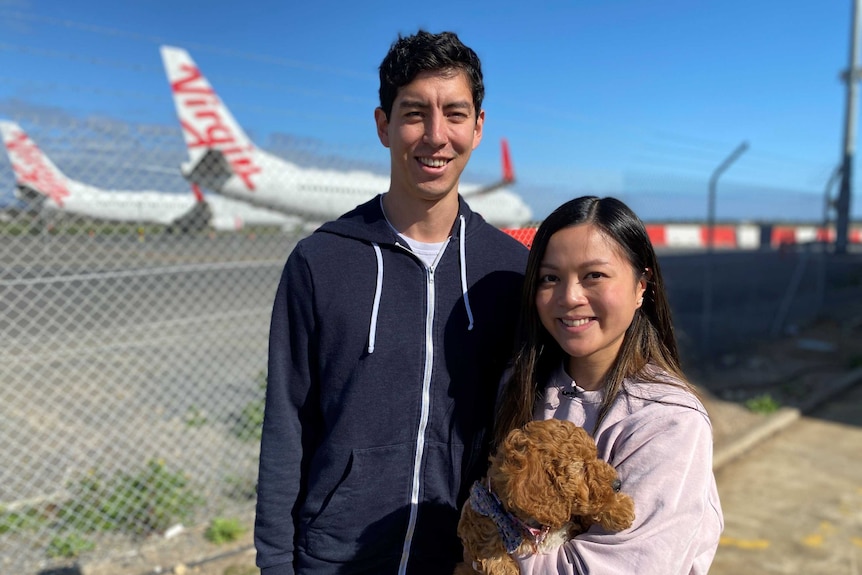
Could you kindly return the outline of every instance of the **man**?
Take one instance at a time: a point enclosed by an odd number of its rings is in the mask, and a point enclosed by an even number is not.
[[[422,31],[395,41],[380,67],[380,107],[374,112],[379,139],[392,156],[390,189],[299,242],[288,258],[274,304],[271,327],[268,383],[260,462],[255,540],[262,575],[301,573],[450,573],[463,554],[455,529],[471,483],[485,472],[498,383],[511,350],[527,249],[471,211],[458,193],[459,177],[482,136],[484,88],[479,58],[452,33],[432,34]]]

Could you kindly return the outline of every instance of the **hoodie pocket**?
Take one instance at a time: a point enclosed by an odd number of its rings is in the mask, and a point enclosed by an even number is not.
[[[411,444],[397,445],[353,450],[343,479],[327,498],[319,513],[308,523],[306,533],[306,549],[309,555],[319,559],[335,562],[355,561],[367,558],[381,558],[386,555],[399,555],[402,547],[409,515],[409,494],[413,457]]]

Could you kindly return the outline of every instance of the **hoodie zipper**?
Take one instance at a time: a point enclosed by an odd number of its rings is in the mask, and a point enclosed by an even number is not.
[[[398,575],[406,575],[412,542],[417,520],[419,496],[420,491],[421,463],[423,458],[425,446],[425,436],[430,410],[430,390],[434,353],[433,328],[435,309],[435,269],[446,247],[444,245],[431,268],[424,266],[426,273],[426,295],[428,304],[425,323],[425,360],[422,387],[422,395],[420,419],[414,457],[410,502],[410,514],[398,571]],[[396,244],[415,257],[414,253],[400,244]]]

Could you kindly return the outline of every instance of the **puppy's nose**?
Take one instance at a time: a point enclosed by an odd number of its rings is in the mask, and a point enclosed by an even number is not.
[[[612,488],[614,492],[619,492],[621,488],[621,483],[620,479],[615,479],[612,484]]]

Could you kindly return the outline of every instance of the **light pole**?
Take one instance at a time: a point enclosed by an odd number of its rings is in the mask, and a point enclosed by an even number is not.
[[[857,68],[857,52],[860,11],[860,0],[853,0],[852,20],[850,44],[849,64],[848,69],[843,75],[846,86],[846,102],[842,165],[842,178],[838,196],[835,203],[836,213],[836,227],[835,254],[844,254],[847,250],[852,189],[853,162],[855,150],[856,103],[857,95],[856,84],[860,77],[860,72]]]
[[[710,178],[709,185],[708,199],[707,226],[708,231],[707,244],[708,251],[712,252],[714,243],[715,209],[716,184],[719,177],[740,155],[746,151],[748,147],[748,143],[744,141],[717,167]]]
[[[744,141],[716,168],[710,178],[709,184],[707,218],[707,253],[704,259],[704,277],[702,323],[702,344],[705,359],[709,359],[711,351],[710,331],[711,327],[712,289],[712,263],[714,246],[715,226],[715,206],[716,186],[719,176],[743,153],[748,149],[748,143]]]

